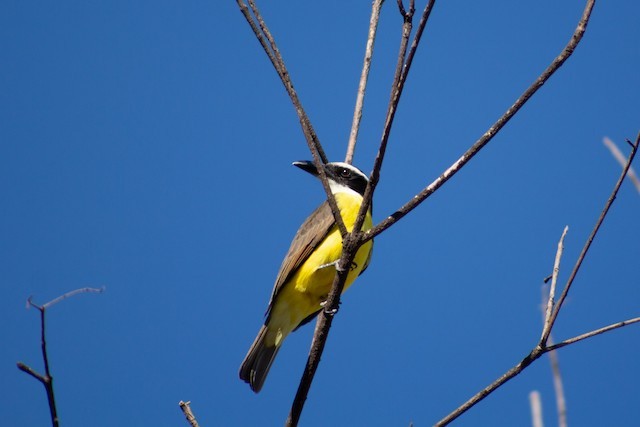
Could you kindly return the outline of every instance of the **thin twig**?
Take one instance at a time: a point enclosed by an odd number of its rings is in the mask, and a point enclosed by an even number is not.
[[[185,402],[180,400],[179,404],[180,408],[182,411],[187,421],[191,427],[199,427],[199,425],[194,414],[193,413],[190,407],[190,401]]]
[[[549,291],[549,296],[547,300],[546,308],[543,312],[543,323],[542,340],[547,335],[546,333],[551,326],[550,321],[552,310],[554,306],[555,293],[558,275],[559,273],[559,268],[564,246],[563,247],[564,240],[568,231],[568,226],[565,227],[558,243],[557,251],[554,263],[554,266],[552,274],[551,285]],[[546,344],[544,341],[542,345]]]
[[[353,119],[345,158],[345,162],[350,164],[352,163],[363,110],[363,104],[371,63],[378,24],[380,15],[380,11],[384,0],[374,0],[372,4],[372,9],[364,59],[356,100]]]
[[[81,293],[100,293],[104,292],[106,288],[104,287],[98,288],[86,287],[74,290],[66,293],[44,304],[41,308],[49,308],[54,305],[62,301],[63,300]],[[38,307],[32,303],[31,299],[30,297],[28,302],[33,306]]]
[[[105,288],[95,288],[85,287],[68,292],[40,306],[34,303],[31,295],[27,300],[27,307],[34,307],[40,312],[41,334],[41,350],[45,371],[44,375],[38,373],[29,366],[21,362],[17,362],[18,369],[30,375],[43,384],[47,395],[52,425],[54,427],[59,427],[59,422],[55,400],[55,394],[48,356],[46,336],[46,330],[45,313],[48,308],[65,299],[81,293],[99,293],[103,292]]]
[[[583,37],[596,0],[588,0],[581,18],[569,42],[562,51],[533,83],[516,101],[489,129],[484,135],[480,138],[457,160],[435,180],[394,213],[365,233],[366,240],[373,238],[388,228],[415,208],[438,189],[453,176],[483,148],[490,142],[493,138],[525,104],[563,64],[573,53]]]
[[[626,160],[624,156],[620,150],[614,142],[608,137],[604,137],[603,140],[604,145],[608,148],[613,156],[618,162],[622,167],[624,167]],[[640,180],[632,166],[628,171],[627,176],[631,181],[635,187],[640,194]]]
[[[549,346],[546,350],[549,351],[555,350],[578,342],[597,335],[629,325],[640,322],[640,317],[634,318],[612,324],[580,335],[563,341]]]

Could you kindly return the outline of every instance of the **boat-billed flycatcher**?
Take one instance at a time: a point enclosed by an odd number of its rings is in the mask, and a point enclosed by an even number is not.
[[[265,322],[248,352],[240,368],[239,375],[241,379],[250,384],[251,389],[256,393],[260,391],[277,353],[288,334],[314,318],[321,309],[330,291],[336,271],[335,266],[342,254],[342,240],[340,231],[336,224],[329,204],[325,200],[305,221],[297,232],[281,265],[267,310]],[[368,182],[367,176],[350,164],[336,162],[323,165],[332,192],[347,230],[351,231],[363,200],[363,195]],[[372,253],[373,241],[369,240],[358,249],[345,283],[345,291],[352,283],[367,267]],[[317,177],[319,173],[312,161],[300,161],[293,164]],[[371,211],[369,209],[361,230],[366,231],[372,227]]]

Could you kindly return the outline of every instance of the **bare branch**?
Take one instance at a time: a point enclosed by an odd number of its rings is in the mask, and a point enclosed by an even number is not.
[[[104,292],[106,288],[104,287],[98,288],[86,287],[74,290],[66,293],[44,304],[41,308],[44,309],[48,308],[58,303],[63,300],[81,293],[100,293]],[[29,302],[32,306],[37,307],[31,300],[30,297]]]
[[[541,403],[540,394],[538,391],[532,391],[529,395],[530,406],[531,410],[532,418],[532,427],[543,427],[542,416],[542,407]]]
[[[488,386],[479,392],[462,405],[434,425],[439,427],[447,425],[488,396],[495,390],[520,373],[534,361],[544,353],[537,346],[531,353],[526,356],[516,365],[501,376]]]
[[[562,51],[533,83],[516,101],[489,129],[483,136],[479,139],[455,162],[435,180],[394,213],[378,224],[366,233],[366,239],[373,238],[388,228],[411,211],[437,190],[453,176],[483,148],[491,141],[494,137],[522,107],[563,64],[573,53],[584,35],[592,11],[596,0],[588,0],[580,20],[569,42]],[[411,58],[411,51],[407,63]]]
[[[547,348],[547,351],[551,351],[567,346],[603,333],[623,327],[629,325],[640,322],[640,317],[634,318],[612,324],[580,335],[563,341],[559,343],[551,345]]]
[[[180,408],[185,416],[185,417],[187,421],[191,427],[199,427],[199,425],[194,414],[193,413],[190,407],[190,401],[185,402],[180,400],[179,404]]]
[[[315,164],[319,172],[319,176],[326,194],[328,201],[337,224],[343,236],[348,233],[339,212],[335,198],[331,192],[326,175],[321,165],[328,162],[326,155],[306,113],[298,97],[282,57],[273,37],[259,11],[254,0],[249,0],[251,13],[243,0],[237,0],[240,10],[247,21],[265,52],[271,61],[283,84],[295,108],[299,118],[300,123]]]
[[[615,159],[620,163],[621,167],[624,167],[626,160],[624,156],[620,150],[614,142],[608,137],[604,137],[603,140],[604,145],[608,148]],[[638,192],[640,193],[640,180],[634,169],[630,167],[627,176],[632,182]]]
[[[345,160],[345,162],[351,164],[353,159],[363,108],[363,104],[366,88],[373,52],[380,12],[384,0],[374,0],[372,4],[372,8],[368,36],[365,51],[364,61],[359,85],[357,95],[355,108]]]
[[[249,0],[251,10],[255,16],[255,20],[243,0],[237,0],[240,10],[244,16],[262,47],[272,63],[290,97],[298,116],[305,136],[312,152],[317,151],[324,164],[328,161],[307,115],[303,108],[295,90],[289,74],[275,41],[255,4],[254,0]]]
[[[551,325],[550,320],[551,315],[554,304],[556,285],[559,272],[559,268],[564,246],[563,245],[565,237],[568,231],[568,226],[565,227],[558,243],[557,253],[556,254],[549,293],[549,295],[544,313],[542,334],[541,339],[542,345],[546,344],[546,340],[549,335]]]

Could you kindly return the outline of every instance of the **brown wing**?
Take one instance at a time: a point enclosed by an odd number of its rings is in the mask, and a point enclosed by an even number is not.
[[[274,303],[282,287],[326,236],[331,228],[334,224],[334,218],[330,206],[326,200],[308,217],[298,230],[292,242],[288,252],[283,261],[278,274],[266,314],[267,318]]]

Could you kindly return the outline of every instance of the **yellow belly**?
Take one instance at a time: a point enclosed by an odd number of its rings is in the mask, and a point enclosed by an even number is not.
[[[342,240],[339,229],[335,225],[323,241],[282,288],[272,309],[268,325],[269,329],[267,340],[268,344],[279,346],[284,338],[305,319],[322,308],[321,304],[325,301],[332,285],[336,272],[334,263],[340,259],[342,252]],[[362,200],[353,194],[338,193],[336,199],[347,229],[352,230]],[[368,241],[360,247],[355,257],[350,271],[347,276],[343,292],[349,287],[362,271],[369,257],[372,247],[372,241]],[[373,226],[370,211],[366,217],[362,228],[365,232]]]

